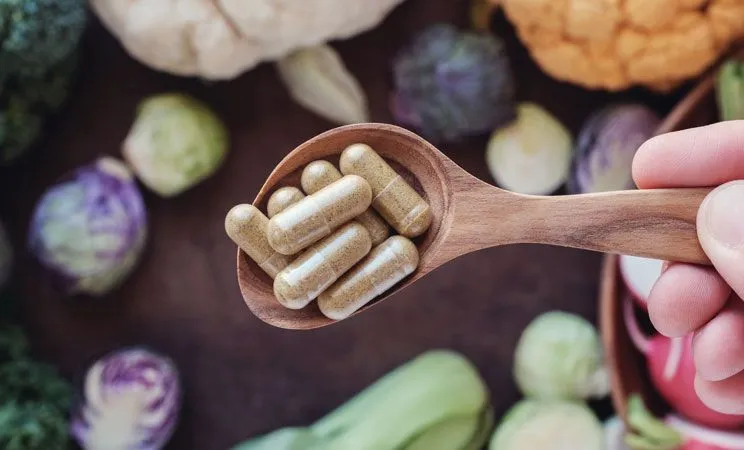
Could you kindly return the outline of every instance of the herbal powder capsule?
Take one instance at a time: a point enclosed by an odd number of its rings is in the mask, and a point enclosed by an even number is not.
[[[309,247],[303,253],[276,276],[273,286],[275,295],[278,301],[284,306],[291,309],[299,309],[304,307],[308,304],[369,253],[372,246],[369,233],[365,227],[355,221],[351,221],[340,227],[330,235]]]
[[[318,297],[318,305],[322,313],[327,317],[334,320],[341,320],[349,316],[373,299],[386,291],[415,270],[419,263],[419,253],[414,243],[402,236],[392,236],[372,250],[367,257],[347,272]]]
[[[304,193],[297,188],[292,186],[287,186],[279,189],[272,194],[267,203],[267,209],[268,217],[271,218],[288,207],[297,202],[305,197]]]
[[[228,236],[263,270],[273,279],[282,270],[290,263],[291,257],[276,252],[270,245],[266,235],[269,219],[255,206],[248,204],[240,204],[233,207],[227,214],[225,218],[225,229]]]
[[[312,194],[326,186],[338,180],[343,176],[333,164],[324,160],[316,160],[307,165],[302,172],[301,181],[302,189],[308,194]],[[373,245],[377,245],[386,239],[389,235],[389,226],[373,209],[369,208],[354,219],[365,227],[370,234]]]
[[[304,249],[328,235],[336,228],[359,215],[371,205],[372,193],[369,183],[363,178],[355,175],[348,175],[295,203],[269,220],[268,229],[268,240],[272,248],[281,254],[290,255]]]
[[[401,235],[411,238],[423,234],[431,224],[432,216],[430,206],[392,167],[369,146],[365,144],[353,144],[344,150],[340,158],[340,171],[347,176],[353,174],[361,176],[367,181],[372,189],[373,197],[372,205],[388,223],[392,225]]]

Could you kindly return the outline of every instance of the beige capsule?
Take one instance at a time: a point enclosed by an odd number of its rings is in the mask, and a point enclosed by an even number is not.
[[[278,301],[287,308],[294,309],[303,308],[358,262],[367,255],[372,247],[369,233],[362,225],[354,220],[345,224],[328,236],[306,249],[303,253],[276,276],[273,286],[275,295]]]
[[[318,297],[318,305],[322,313],[327,317],[334,320],[341,320],[348,317],[376,297],[382,294],[411,273],[419,266],[419,253],[414,243],[406,237],[396,235],[389,238],[381,244],[375,247],[364,259],[335,282]]]
[[[338,180],[343,176],[333,164],[324,160],[316,160],[307,165],[304,169],[301,176],[301,185],[306,194],[312,194],[326,186]],[[389,235],[389,226],[373,209],[369,208],[354,219],[365,227],[370,234],[373,245],[377,245],[386,239]]]
[[[287,186],[279,189],[272,194],[267,204],[267,209],[268,217],[271,218],[288,207],[297,202],[305,197],[305,194],[298,188],[291,186]]]
[[[270,245],[266,235],[269,219],[257,208],[250,204],[239,204],[230,209],[225,218],[225,229],[228,236],[263,270],[273,279],[280,272],[291,262],[291,257],[276,252]]]
[[[307,196],[270,219],[268,226],[268,239],[272,248],[281,254],[290,255],[304,249],[330,234],[337,227],[349,221],[367,209],[371,205],[372,194],[369,184],[360,176],[351,175],[345,176],[313,194]]]
[[[411,238],[423,234],[431,224],[432,216],[429,204],[381,157],[369,146],[365,144],[353,144],[345,149],[342,153],[339,164],[341,172],[345,175],[355,174],[364,177],[372,188],[373,196],[372,207],[402,235]]]

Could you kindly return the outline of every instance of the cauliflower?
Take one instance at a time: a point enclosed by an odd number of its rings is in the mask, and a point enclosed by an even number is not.
[[[297,49],[319,45],[334,39],[344,39],[374,27],[396,6],[404,0],[264,0],[174,0],[164,1],[132,0],[90,0],[91,8],[109,30],[134,58],[154,69],[182,76],[196,76],[206,79],[231,79],[262,62],[279,60]]]
[[[667,91],[700,74],[708,68],[738,39],[744,37],[744,1],[740,0],[489,0],[495,5],[501,5],[506,16],[516,27],[518,35],[542,69],[552,77],[588,88],[616,91],[639,85],[658,91]]]

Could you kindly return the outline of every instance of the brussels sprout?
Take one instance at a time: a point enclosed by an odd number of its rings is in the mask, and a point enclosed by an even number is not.
[[[143,348],[129,348],[116,351],[97,361],[87,372],[84,387],[84,403],[76,410],[71,423],[71,433],[84,450],[131,449],[144,450],[160,450],[171,437],[177,423],[181,404],[181,388],[177,368],[169,358]]]
[[[517,385],[525,396],[541,399],[557,399],[580,400],[605,397],[609,392],[609,375],[604,364],[603,351],[598,333],[592,324],[579,316],[561,311],[551,311],[542,314],[532,321],[524,330],[517,344],[514,361],[514,375]]]
[[[516,112],[515,86],[511,67],[503,40],[491,34],[461,31],[449,24],[434,24],[420,32],[409,45],[402,49],[396,56],[393,63],[394,90],[391,102],[392,113],[398,122],[415,128],[425,137],[434,141],[455,140],[469,136],[486,134],[514,119]]]
[[[0,289],[2,289],[5,284],[9,279],[13,264],[14,253],[3,224],[0,222]]]
[[[118,160],[108,157],[102,157],[94,163],[81,167],[61,181],[47,189],[36,206],[31,222],[29,234],[29,248],[38,260],[69,295],[84,294],[95,296],[103,295],[116,287],[128,276],[139,260],[145,245],[148,231],[145,204],[131,172]]]
[[[518,115],[516,120],[510,124],[493,132],[486,149],[486,162],[493,178],[503,188],[518,193],[547,195],[557,190],[566,180],[569,172],[572,149],[572,138],[569,131],[551,114],[539,105],[528,103],[523,103],[518,106]]]
[[[514,405],[505,415],[491,437],[488,450],[562,450],[566,449],[577,450],[604,450],[604,430],[602,424],[590,409],[584,403],[564,401],[543,401],[531,399],[525,399]]]
[[[192,187],[210,176],[219,168],[226,156],[228,148],[228,133],[225,126],[208,106],[188,96],[180,94],[162,94],[147,98],[140,105],[134,122],[123,144],[122,153],[142,183],[161,196],[166,197],[174,196]]]
[[[570,193],[584,193],[631,189],[635,187],[632,177],[632,162],[638,148],[653,135],[660,123],[660,118],[651,109],[639,104],[619,104],[608,106],[593,113],[585,123],[578,135],[568,188]]]

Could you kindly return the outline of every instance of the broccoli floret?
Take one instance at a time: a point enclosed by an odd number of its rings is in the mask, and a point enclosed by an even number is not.
[[[0,0],[0,164],[8,163],[20,155],[36,141],[40,135],[47,115],[56,111],[66,99],[71,77],[77,64],[77,47],[87,23],[86,0]]]
[[[22,329],[17,326],[6,323],[0,324],[0,364],[19,359],[25,358],[29,350],[29,345],[25,334]]]
[[[0,90],[0,164],[8,163],[20,155],[35,142],[41,133],[45,118],[59,108],[67,98],[68,92],[77,63],[77,54],[75,53],[61,63],[53,67],[42,76],[30,76],[12,75],[7,78],[5,83]]]
[[[0,326],[0,395],[0,448],[4,450],[60,450],[72,447],[68,430],[69,412],[73,396],[73,388],[51,365],[32,359],[28,352],[28,345],[26,336],[20,327],[4,322]]]
[[[20,404],[39,403],[44,403],[61,411],[67,411],[71,405],[72,389],[66,380],[60,376],[53,367],[42,362],[29,359],[20,359],[0,365],[0,405],[13,402]]]
[[[71,447],[68,436],[67,421],[65,414],[51,406],[43,403],[19,404],[12,402],[0,406],[0,448],[7,450],[63,450]]]
[[[0,0],[0,65],[15,73],[36,76],[43,75],[50,67],[59,63],[69,56],[77,46],[87,22],[86,4],[84,0]]]

